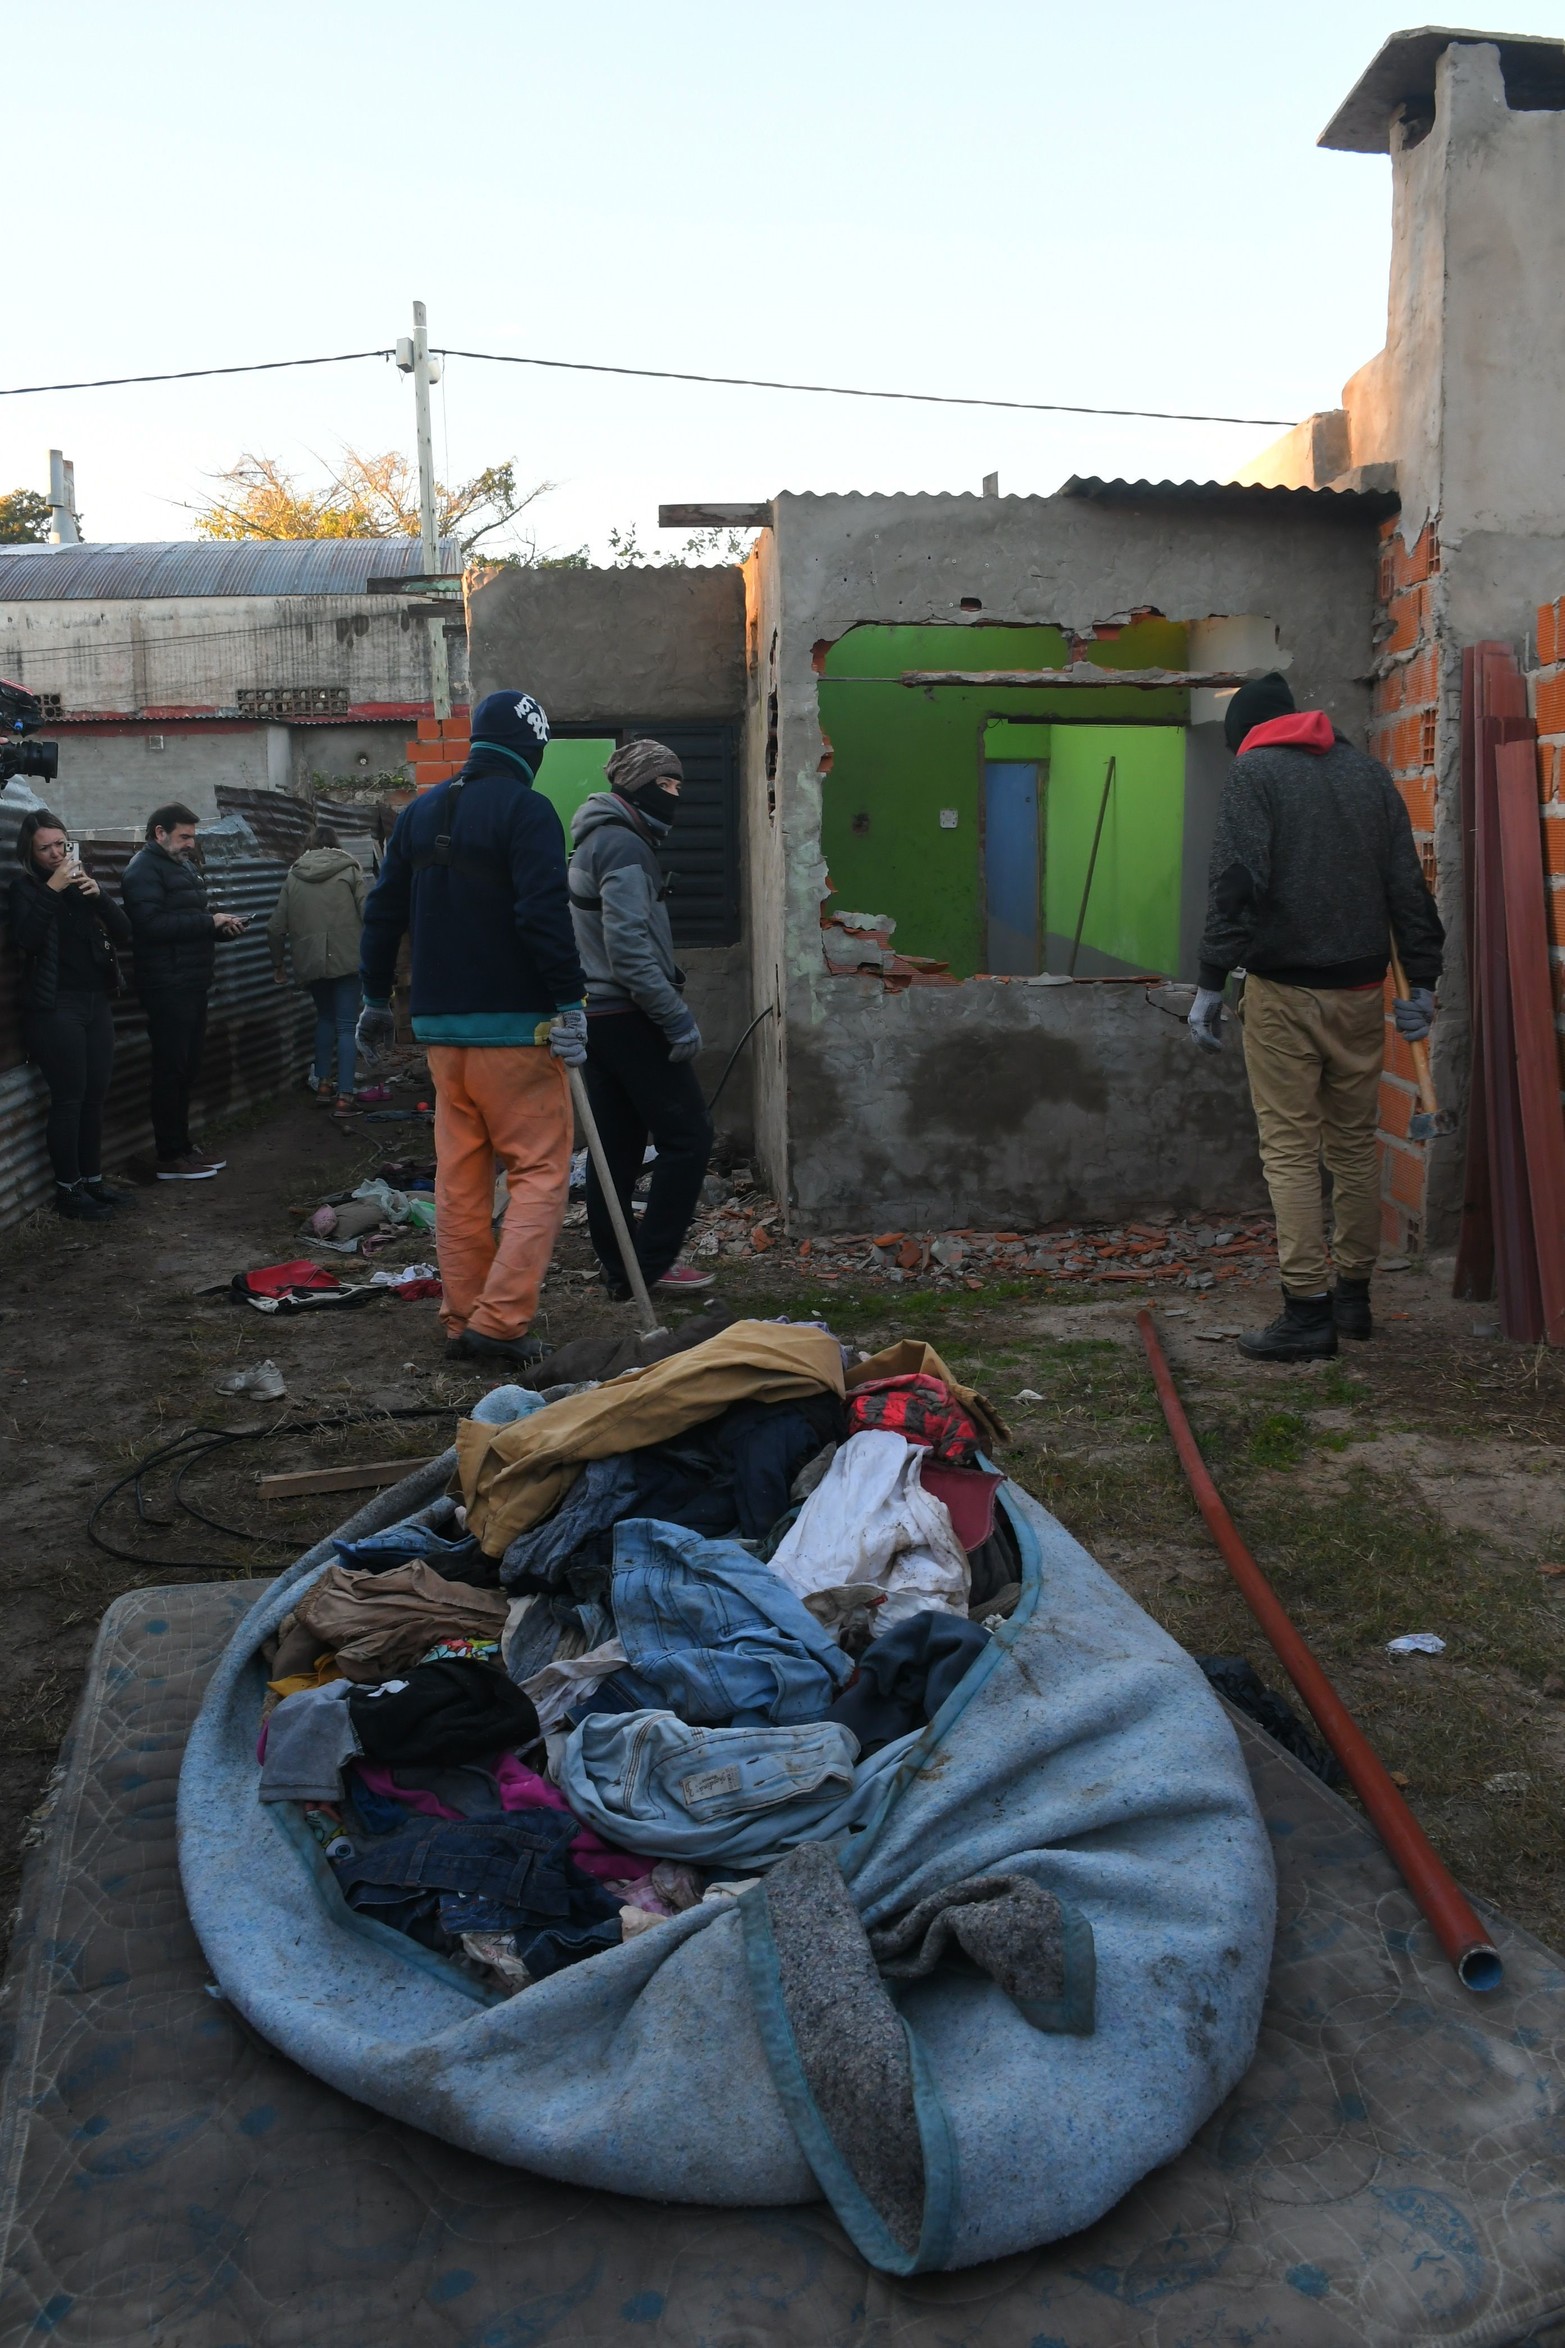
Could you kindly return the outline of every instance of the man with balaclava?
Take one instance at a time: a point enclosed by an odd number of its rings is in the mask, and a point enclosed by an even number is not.
[[[546,715],[531,695],[513,690],[488,694],[473,711],[470,753],[459,775],[419,795],[401,812],[364,913],[360,970],[365,1000],[356,1037],[369,1057],[389,1046],[396,1028],[390,1005],[397,953],[404,932],[411,936],[411,1030],[426,1053],[436,1096],[436,1238],[448,1356],[503,1366],[531,1365],[546,1349],[529,1331],[566,1207],[573,1122],[566,1069],[585,1060],[585,988],[570,921],[563,828],[553,804],[532,788],[549,734]],[[492,1222],[496,1156],[504,1165],[509,1196],[497,1246]]]
[[[711,1277],[676,1261],[699,1195],[712,1144],[712,1125],[692,1064],[701,1047],[700,1031],[682,996],[683,974],[675,964],[665,881],[656,853],[677,815],[684,770],[675,752],[657,741],[636,738],[620,747],[605,765],[608,790],[589,797],[573,816],[570,897],[577,946],[587,978],[587,1092],[629,1229],[633,1193],[649,1138],[656,1150],[646,1209],[635,1239],[639,1265],[648,1286],[683,1293],[711,1287]],[[622,1300],[631,1293],[595,1165],[588,1160],[587,1211],[590,1235],[609,1293]]]
[[[1420,866],[1407,809],[1385,767],[1346,741],[1322,710],[1298,712],[1285,677],[1275,672],[1239,688],[1225,711],[1225,739],[1236,756],[1220,804],[1209,874],[1208,906],[1190,1027],[1199,1046],[1220,1049],[1224,987],[1232,970],[1245,972],[1240,1017],[1263,1168],[1276,1220],[1283,1298],[1282,1315],[1238,1342],[1251,1358],[1291,1362],[1335,1355],[1339,1336],[1371,1337],[1370,1281],[1381,1238],[1377,1124],[1384,1045],[1384,986],[1394,937],[1411,993],[1391,1006],[1398,1031],[1411,1042],[1428,1037],[1445,934]],[[1328,1283],[1321,1163],[1331,1175],[1333,1288]]]

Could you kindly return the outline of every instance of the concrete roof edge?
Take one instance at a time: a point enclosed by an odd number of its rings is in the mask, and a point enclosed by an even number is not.
[[[1560,108],[1565,111],[1565,39],[1447,26],[1425,26],[1402,30],[1388,37],[1338,108],[1316,143],[1322,148],[1351,153],[1390,153],[1390,123],[1397,107],[1413,99],[1433,100],[1438,59],[1453,44],[1491,45],[1499,50],[1507,82],[1525,77],[1527,67],[1543,68],[1542,82],[1557,90]]]

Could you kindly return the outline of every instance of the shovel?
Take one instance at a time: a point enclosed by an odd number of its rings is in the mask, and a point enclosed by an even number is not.
[[[1411,1139],[1422,1142],[1455,1132],[1458,1122],[1456,1112],[1439,1108],[1431,1076],[1427,1042],[1421,1039],[1409,1043],[1422,1108],[1411,1115],[1409,1130]],[[1405,1001],[1409,996],[1408,984],[1393,940],[1390,954],[1391,972],[1396,995]]]

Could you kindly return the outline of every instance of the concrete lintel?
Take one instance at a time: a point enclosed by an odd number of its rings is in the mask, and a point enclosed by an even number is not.
[[[719,503],[705,502],[660,504],[658,511],[659,529],[682,528],[766,528],[771,524],[771,510],[769,502]]]

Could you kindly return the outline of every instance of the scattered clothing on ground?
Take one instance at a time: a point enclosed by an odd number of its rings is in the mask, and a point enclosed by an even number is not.
[[[350,1682],[340,1679],[288,1695],[271,1714],[265,1728],[266,1744],[260,1784],[261,1801],[337,1802],[342,1798],[342,1769],[362,1749],[348,1702]]]
[[[850,1729],[865,1756],[931,1721],[990,1643],[990,1634],[976,1622],[944,1612],[927,1610],[897,1624],[866,1646],[853,1682],[832,1704],[829,1717]]]
[[[956,1538],[948,1511],[921,1488],[922,1453],[894,1433],[873,1429],[849,1438],[771,1557],[771,1568],[802,1598],[814,1589],[862,1581],[886,1593],[875,1636],[933,1606],[965,1617],[970,1599],[968,1559]]]
[[[323,1647],[332,1650],[344,1675],[363,1684],[382,1681],[392,1672],[413,1663],[438,1635],[455,1633],[499,1639],[508,1606],[503,1595],[446,1579],[425,1558],[414,1557],[381,1571],[353,1570],[339,1563],[328,1568],[297,1603],[296,1621],[318,1636]]]
[[[529,1746],[539,1739],[537,1715],[531,1702],[498,1667],[476,1661],[453,1659],[418,1663],[401,1675],[373,1686],[355,1685],[346,1698],[362,1751],[369,1760],[410,1767],[462,1763]]]

